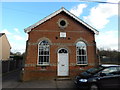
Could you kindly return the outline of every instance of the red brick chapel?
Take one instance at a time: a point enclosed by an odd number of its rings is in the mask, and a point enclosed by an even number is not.
[[[61,8],[38,22],[32,25],[25,29],[25,31],[28,35],[28,38],[26,46],[26,55],[24,68],[22,80],[25,81],[36,79],[54,79],[60,77],[67,77],[72,78],[81,72],[87,69],[98,65],[98,62],[95,38],[95,34],[96,34],[100,33],[95,29],[77,17],[75,15],[64,8]]]

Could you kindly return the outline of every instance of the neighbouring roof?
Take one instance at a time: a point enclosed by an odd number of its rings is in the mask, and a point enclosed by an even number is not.
[[[0,37],[2,37],[4,34],[7,41],[10,46],[10,50],[11,48],[11,46],[9,42],[5,33],[0,33]]]
[[[80,23],[87,27],[88,28],[96,34],[98,35],[99,33],[99,31],[98,31],[83,21],[73,14],[64,8],[62,6],[62,8],[51,14],[43,19],[32,25],[27,28],[26,28],[23,30],[27,33],[31,31],[31,29],[32,29],[39,25],[43,23],[49,19],[53,17],[62,12],[64,12],[76,20]]]
[[[4,35],[6,33],[0,33],[0,37]]]

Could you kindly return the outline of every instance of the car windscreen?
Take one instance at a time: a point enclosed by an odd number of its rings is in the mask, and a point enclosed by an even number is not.
[[[88,73],[94,74],[95,73],[103,69],[103,67],[99,67],[95,68],[91,68],[86,71]]]

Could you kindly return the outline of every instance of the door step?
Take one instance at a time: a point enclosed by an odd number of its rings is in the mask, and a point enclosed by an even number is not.
[[[53,80],[58,81],[69,80],[71,80],[71,78],[56,78]]]

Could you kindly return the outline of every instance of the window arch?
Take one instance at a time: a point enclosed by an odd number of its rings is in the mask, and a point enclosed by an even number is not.
[[[38,55],[39,53],[38,58],[38,64],[41,65],[49,65],[50,51],[50,45],[48,41],[44,40],[40,42],[38,46],[39,50],[39,51]]]
[[[76,54],[77,60],[77,64],[87,64],[87,49],[86,44],[82,41],[78,41],[76,44]]]

